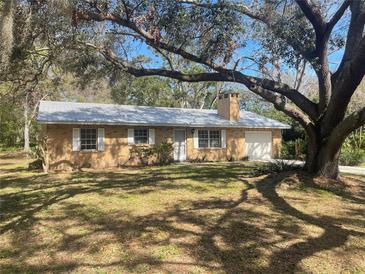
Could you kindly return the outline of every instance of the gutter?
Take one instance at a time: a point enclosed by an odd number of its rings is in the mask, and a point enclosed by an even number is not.
[[[279,126],[265,126],[243,125],[227,125],[205,124],[194,124],[186,123],[182,124],[156,123],[124,123],[106,122],[102,122],[94,121],[96,122],[78,121],[47,121],[37,120],[40,124],[51,125],[59,125],[63,124],[68,125],[107,125],[130,126],[143,126],[166,127],[177,127],[200,128],[208,128],[206,127],[213,128],[246,128],[269,129],[288,129],[291,127],[287,125]]]

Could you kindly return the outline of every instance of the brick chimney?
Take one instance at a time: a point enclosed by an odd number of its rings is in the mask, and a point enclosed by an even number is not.
[[[224,118],[231,121],[239,121],[240,117],[240,106],[239,93],[235,92],[231,93],[227,93],[219,95],[218,102],[218,115],[219,115]]]

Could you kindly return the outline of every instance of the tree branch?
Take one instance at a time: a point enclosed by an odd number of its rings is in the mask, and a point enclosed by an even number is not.
[[[277,93],[282,93],[295,100],[303,100],[300,105],[304,110],[308,110],[311,114],[315,111],[315,107],[303,99],[309,100],[308,99],[296,91],[291,90],[285,85],[281,85],[282,90],[280,90],[280,86],[275,86],[275,82],[270,80],[263,80],[258,78],[246,76],[239,72],[233,71],[229,73],[216,72],[212,72],[189,74],[182,73],[178,71],[167,70],[162,68],[158,69],[135,68],[119,60],[115,54],[109,49],[102,48],[98,50],[104,57],[116,66],[125,71],[137,77],[157,75],[187,82],[221,81],[228,82],[238,82],[243,84],[253,92],[274,104],[277,109],[282,111],[300,122],[303,126],[312,122],[304,114],[289,106],[285,99],[262,87],[265,86],[268,88],[275,89]]]
[[[338,122],[342,120],[345,115],[347,108],[352,96],[361,82],[364,77],[365,73],[365,36],[360,43],[355,55],[352,58],[352,59],[343,64],[343,65],[337,76],[342,81],[336,81],[332,98],[328,107],[326,116],[325,116],[323,121],[324,123],[323,132],[325,136],[327,132],[330,132],[333,127],[338,124]]]
[[[312,4],[311,1],[305,0],[295,0],[298,5],[301,9],[306,17],[311,23],[315,31],[318,38],[324,31],[326,26],[321,14],[318,6]]]
[[[348,61],[352,59],[353,55],[357,53],[357,48],[360,44],[361,39],[362,40],[363,36],[365,20],[365,5],[360,2],[362,1],[352,1],[351,4],[351,17],[349,29],[347,36],[345,50],[340,64],[337,70],[333,75],[332,80],[334,83],[337,81],[338,75],[340,75],[343,68]]]
[[[331,31],[332,31],[333,28],[342,17],[347,8],[349,7],[353,0],[345,0],[333,16],[327,24],[326,28],[326,32]]]
[[[238,3],[229,3],[225,2],[211,3],[204,3],[200,1],[192,0],[182,0],[178,2],[185,4],[190,4],[199,7],[213,9],[221,8],[225,8],[238,12],[251,18],[257,20],[264,22],[266,22],[265,21],[264,17],[251,11],[248,7],[242,4]]]
[[[89,44],[91,46],[95,48],[109,61],[114,65],[120,69],[129,73],[137,77],[158,75],[159,76],[167,77],[182,81],[189,82],[197,82],[220,81],[235,82],[234,77],[226,75],[222,75],[221,73],[215,72],[197,73],[193,73],[189,74],[174,70],[169,70],[161,68],[155,69],[137,68],[130,65],[118,59],[116,55],[109,49],[102,48],[98,48]]]
[[[258,85],[264,88],[283,95],[289,99],[293,102],[303,111],[310,117],[312,121],[316,121],[318,118],[317,105],[302,94],[298,91],[289,87],[288,85],[281,83],[276,82],[272,80],[264,79],[256,78],[258,77],[245,76],[251,81],[253,85]]]
[[[267,90],[259,86],[251,86],[249,89],[253,92],[265,99],[273,104],[276,109],[283,112],[290,117],[297,121],[307,130],[309,130],[309,129],[313,124],[304,113],[301,112],[287,104],[286,100],[282,97],[278,96]]]
[[[220,67],[207,60],[204,60],[201,58],[184,50],[180,47],[176,47],[155,39],[155,37],[148,32],[139,27],[133,22],[129,20],[128,21],[116,14],[110,13],[97,13],[81,11],[77,11],[76,14],[77,18],[88,21],[110,21],[122,26],[126,27],[134,31],[144,38],[146,43],[155,49],[158,48],[177,54],[191,61],[205,65],[212,68],[216,70],[220,70]]]
[[[365,107],[363,107],[363,108],[353,113],[347,117],[339,124],[335,127],[333,131],[328,140],[328,144],[329,146],[334,148],[335,151],[335,149],[339,149],[342,144],[347,137],[351,132],[364,125],[365,125]]]
[[[78,12],[78,18],[86,20],[92,20],[101,21],[108,20],[131,29],[143,37],[150,46],[157,50],[162,49],[175,54],[179,55],[188,60],[205,65],[219,72],[222,76],[218,78],[218,74],[214,74],[214,78],[210,72],[209,74],[210,80],[221,79],[216,81],[222,81],[239,82],[245,84],[248,88],[253,85],[262,85],[263,88],[268,89],[286,96],[303,111],[307,113],[312,120],[317,119],[316,105],[297,91],[289,88],[288,86],[280,84],[276,82],[247,76],[239,72],[233,70],[229,70],[202,59],[199,57],[174,46],[172,46],[160,41],[156,41],[152,35],[140,28],[132,22],[123,19],[116,15],[110,13],[104,14],[100,14],[88,12]],[[167,70],[162,69],[154,70],[150,70],[144,69],[143,73],[139,70],[135,71],[136,68],[130,67],[125,64],[123,65],[132,75],[143,74],[139,76],[156,75],[169,77],[183,81],[193,82],[202,81],[200,77],[196,77],[196,75],[187,75],[174,71],[173,73],[169,74]],[[115,63],[117,59],[115,55],[112,59],[110,51],[109,53],[105,55],[109,60],[113,59]]]

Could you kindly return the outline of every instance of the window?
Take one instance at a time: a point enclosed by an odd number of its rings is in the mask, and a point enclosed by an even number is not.
[[[134,129],[134,144],[148,144],[149,135],[148,134],[148,129]]]
[[[81,150],[96,150],[97,148],[97,130],[94,128],[81,128],[80,131],[80,140]]]
[[[221,131],[219,130],[213,130],[209,131],[209,143],[210,147],[214,148],[221,147]]]
[[[219,130],[199,130],[198,133],[198,142],[199,148],[220,148],[221,146],[221,131]]]
[[[198,133],[198,138],[199,148],[208,148],[209,146],[209,131],[207,130],[199,130]]]

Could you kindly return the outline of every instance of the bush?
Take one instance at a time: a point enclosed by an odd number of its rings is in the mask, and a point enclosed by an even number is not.
[[[278,173],[288,171],[298,170],[302,168],[301,166],[297,164],[292,161],[287,161],[278,159],[271,162],[269,162],[257,167],[257,169],[258,173],[262,174],[271,173]]]
[[[40,159],[36,159],[36,160],[31,162],[31,163],[28,164],[28,170],[39,170],[43,169],[43,161]]]
[[[282,143],[280,157],[284,159],[294,159],[295,157],[295,142],[293,141],[287,141]]]
[[[304,159],[305,157],[307,146],[307,141],[304,139],[298,139],[294,141],[293,140],[284,142],[282,143],[280,157],[282,159]]]
[[[168,164],[173,161],[172,157],[173,147],[172,143],[168,143],[167,141],[164,141],[161,143],[153,146],[152,151],[153,149],[154,154],[156,154],[157,163],[160,164],[165,165],[163,164]]]
[[[350,146],[346,146],[346,145],[342,147],[340,156],[339,161],[339,162],[341,165],[352,166],[356,166],[362,163],[365,159],[365,151],[361,149],[355,149]]]
[[[130,158],[137,158],[143,166],[144,165],[148,165],[150,157],[152,153],[151,147],[137,146],[132,146],[134,147],[130,148]]]
[[[161,143],[150,146],[133,146],[130,150],[131,159],[132,158],[138,158],[142,165],[148,165],[150,162],[151,158],[155,158],[155,163],[158,164],[164,165],[168,164],[172,162],[172,155],[173,147],[172,143],[169,143],[166,141],[161,142]]]

